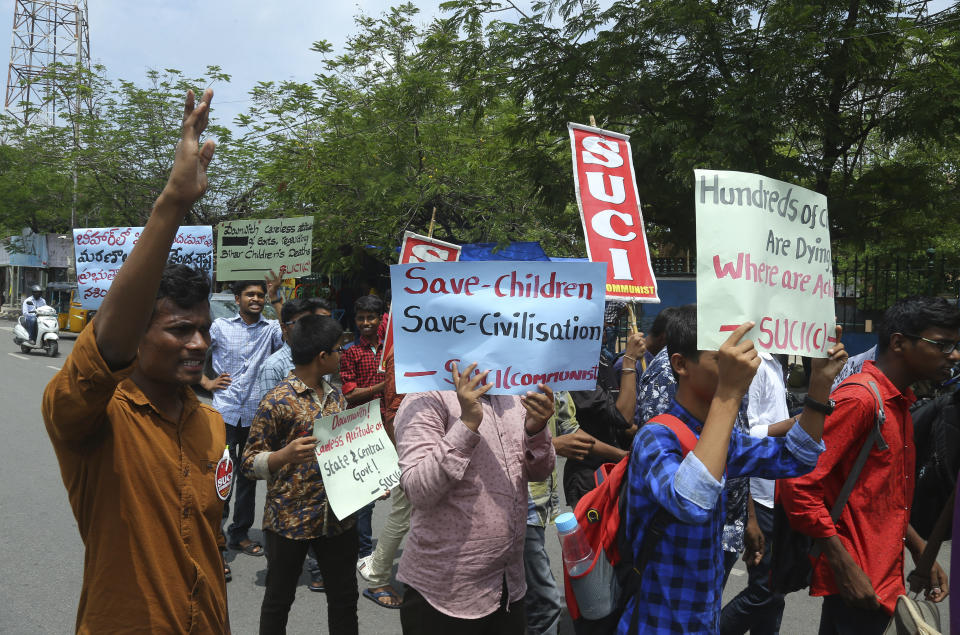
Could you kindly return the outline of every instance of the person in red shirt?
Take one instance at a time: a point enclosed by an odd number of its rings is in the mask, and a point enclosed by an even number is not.
[[[342,354],[340,362],[340,375],[342,382],[342,392],[351,408],[358,406],[383,396],[385,373],[379,370],[382,342],[380,331],[384,306],[383,302],[378,296],[368,295],[357,299],[354,305],[355,320],[360,338]],[[357,563],[358,571],[364,579],[369,581],[368,570],[373,551],[372,532],[372,514],[374,503],[370,503],[357,512],[357,527],[359,535],[359,559]],[[385,416],[381,400],[381,417]]]
[[[832,394],[835,402],[820,405],[827,414],[823,438],[826,449],[813,472],[801,477],[781,481],[780,498],[793,528],[813,538],[822,552],[814,561],[810,595],[824,596],[819,635],[882,634],[894,609],[898,595],[904,594],[904,544],[917,562],[926,543],[908,523],[914,486],[915,451],[910,406],[916,399],[909,385],[921,380],[945,380],[960,357],[960,312],[943,299],[915,296],[899,301],[886,311],[878,332],[877,362],[865,362],[862,372],[847,378]],[[886,418],[880,430],[887,448],[873,447],[838,521],[834,524],[829,512],[876,420],[877,404],[870,388],[854,384],[875,383],[882,398]],[[938,603],[948,595],[948,585],[946,573],[936,563],[931,572],[927,597]]]

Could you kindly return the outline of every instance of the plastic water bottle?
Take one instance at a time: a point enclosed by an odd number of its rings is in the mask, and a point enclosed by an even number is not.
[[[569,512],[565,512],[557,517],[555,521],[562,550],[564,565],[570,577],[576,577],[589,570],[594,558],[594,554],[574,514]]]

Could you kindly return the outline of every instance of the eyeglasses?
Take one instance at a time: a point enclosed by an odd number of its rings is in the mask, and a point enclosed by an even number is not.
[[[331,353],[335,353],[339,354],[343,353],[345,349],[342,347],[337,347],[333,349],[332,348]]]
[[[960,342],[948,340],[934,340],[917,335],[904,333],[903,335],[907,337],[924,341],[933,345],[939,349],[942,354],[947,355],[951,354],[960,347]]]

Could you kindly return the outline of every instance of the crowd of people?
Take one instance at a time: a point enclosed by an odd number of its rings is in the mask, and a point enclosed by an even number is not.
[[[173,169],[141,236],[95,316],[44,393],[43,414],[86,552],[76,632],[230,633],[226,586],[232,577],[225,550],[266,559],[267,573],[258,632],[284,634],[304,563],[311,574],[310,590],[325,592],[329,633],[358,634],[359,575],[366,583],[362,595],[384,609],[398,609],[397,630],[407,634],[557,634],[564,607],[564,585],[553,576],[544,533],[561,511],[560,490],[571,509],[596,485],[594,473],[604,463],[628,462],[621,524],[636,576],[615,612],[602,623],[576,620],[577,633],[778,633],[785,600],[771,583],[776,515],[813,541],[810,594],[823,597],[820,634],[882,634],[904,589],[904,546],[918,561],[926,542],[910,525],[915,459],[910,411],[915,381],[944,381],[960,358],[960,310],[939,298],[909,297],[887,310],[871,354],[849,360],[839,330],[826,358],[812,360],[803,408],[789,412],[782,360],[756,349],[748,336],[753,322],[742,324],[717,351],[698,350],[695,305],[662,309],[647,334],[632,333],[620,352],[604,341],[593,391],[555,391],[543,384],[522,396],[491,395],[483,368],[453,366],[453,390],[397,395],[392,355],[382,361],[386,306],[378,296],[363,296],[353,306],[357,338],[348,343],[328,301],[314,298],[282,300],[278,277],[232,284],[239,314],[211,322],[206,274],[165,260],[186,212],[204,193],[213,142],[200,143],[212,97],[208,89],[197,104],[190,92]],[[390,512],[376,544],[372,535],[373,502],[342,520],[332,513],[315,453],[314,420],[374,400],[399,457],[400,485],[388,492]],[[748,586],[722,607],[722,590],[739,556],[747,563]],[[937,603],[948,595],[948,576],[936,562],[924,574],[927,597]],[[262,544],[251,539],[258,479],[266,482]],[[873,443],[852,490],[842,490],[864,443]],[[190,387],[199,384],[213,393],[212,407],[200,402]],[[405,538],[397,575],[402,593],[390,582],[395,556]],[[674,432],[678,424],[693,435],[689,447]],[[616,323],[620,306],[610,302],[606,322]],[[277,309],[279,321],[262,315],[268,302]],[[233,625],[233,631],[252,632],[254,624]],[[215,376],[203,375],[208,354]],[[833,503],[846,496],[838,517]]]

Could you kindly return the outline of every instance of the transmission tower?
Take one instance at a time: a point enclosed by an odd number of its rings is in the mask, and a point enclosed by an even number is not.
[[[57,114],[66,108],[79,109],[80,98],[76,85],[69,86],[47,73],[56,64],[72,67],[90,68],[89,26],[87,0],[14,0],[13,36],[6,92],[5,108],[24,124],[35,123],[55,125]]]

